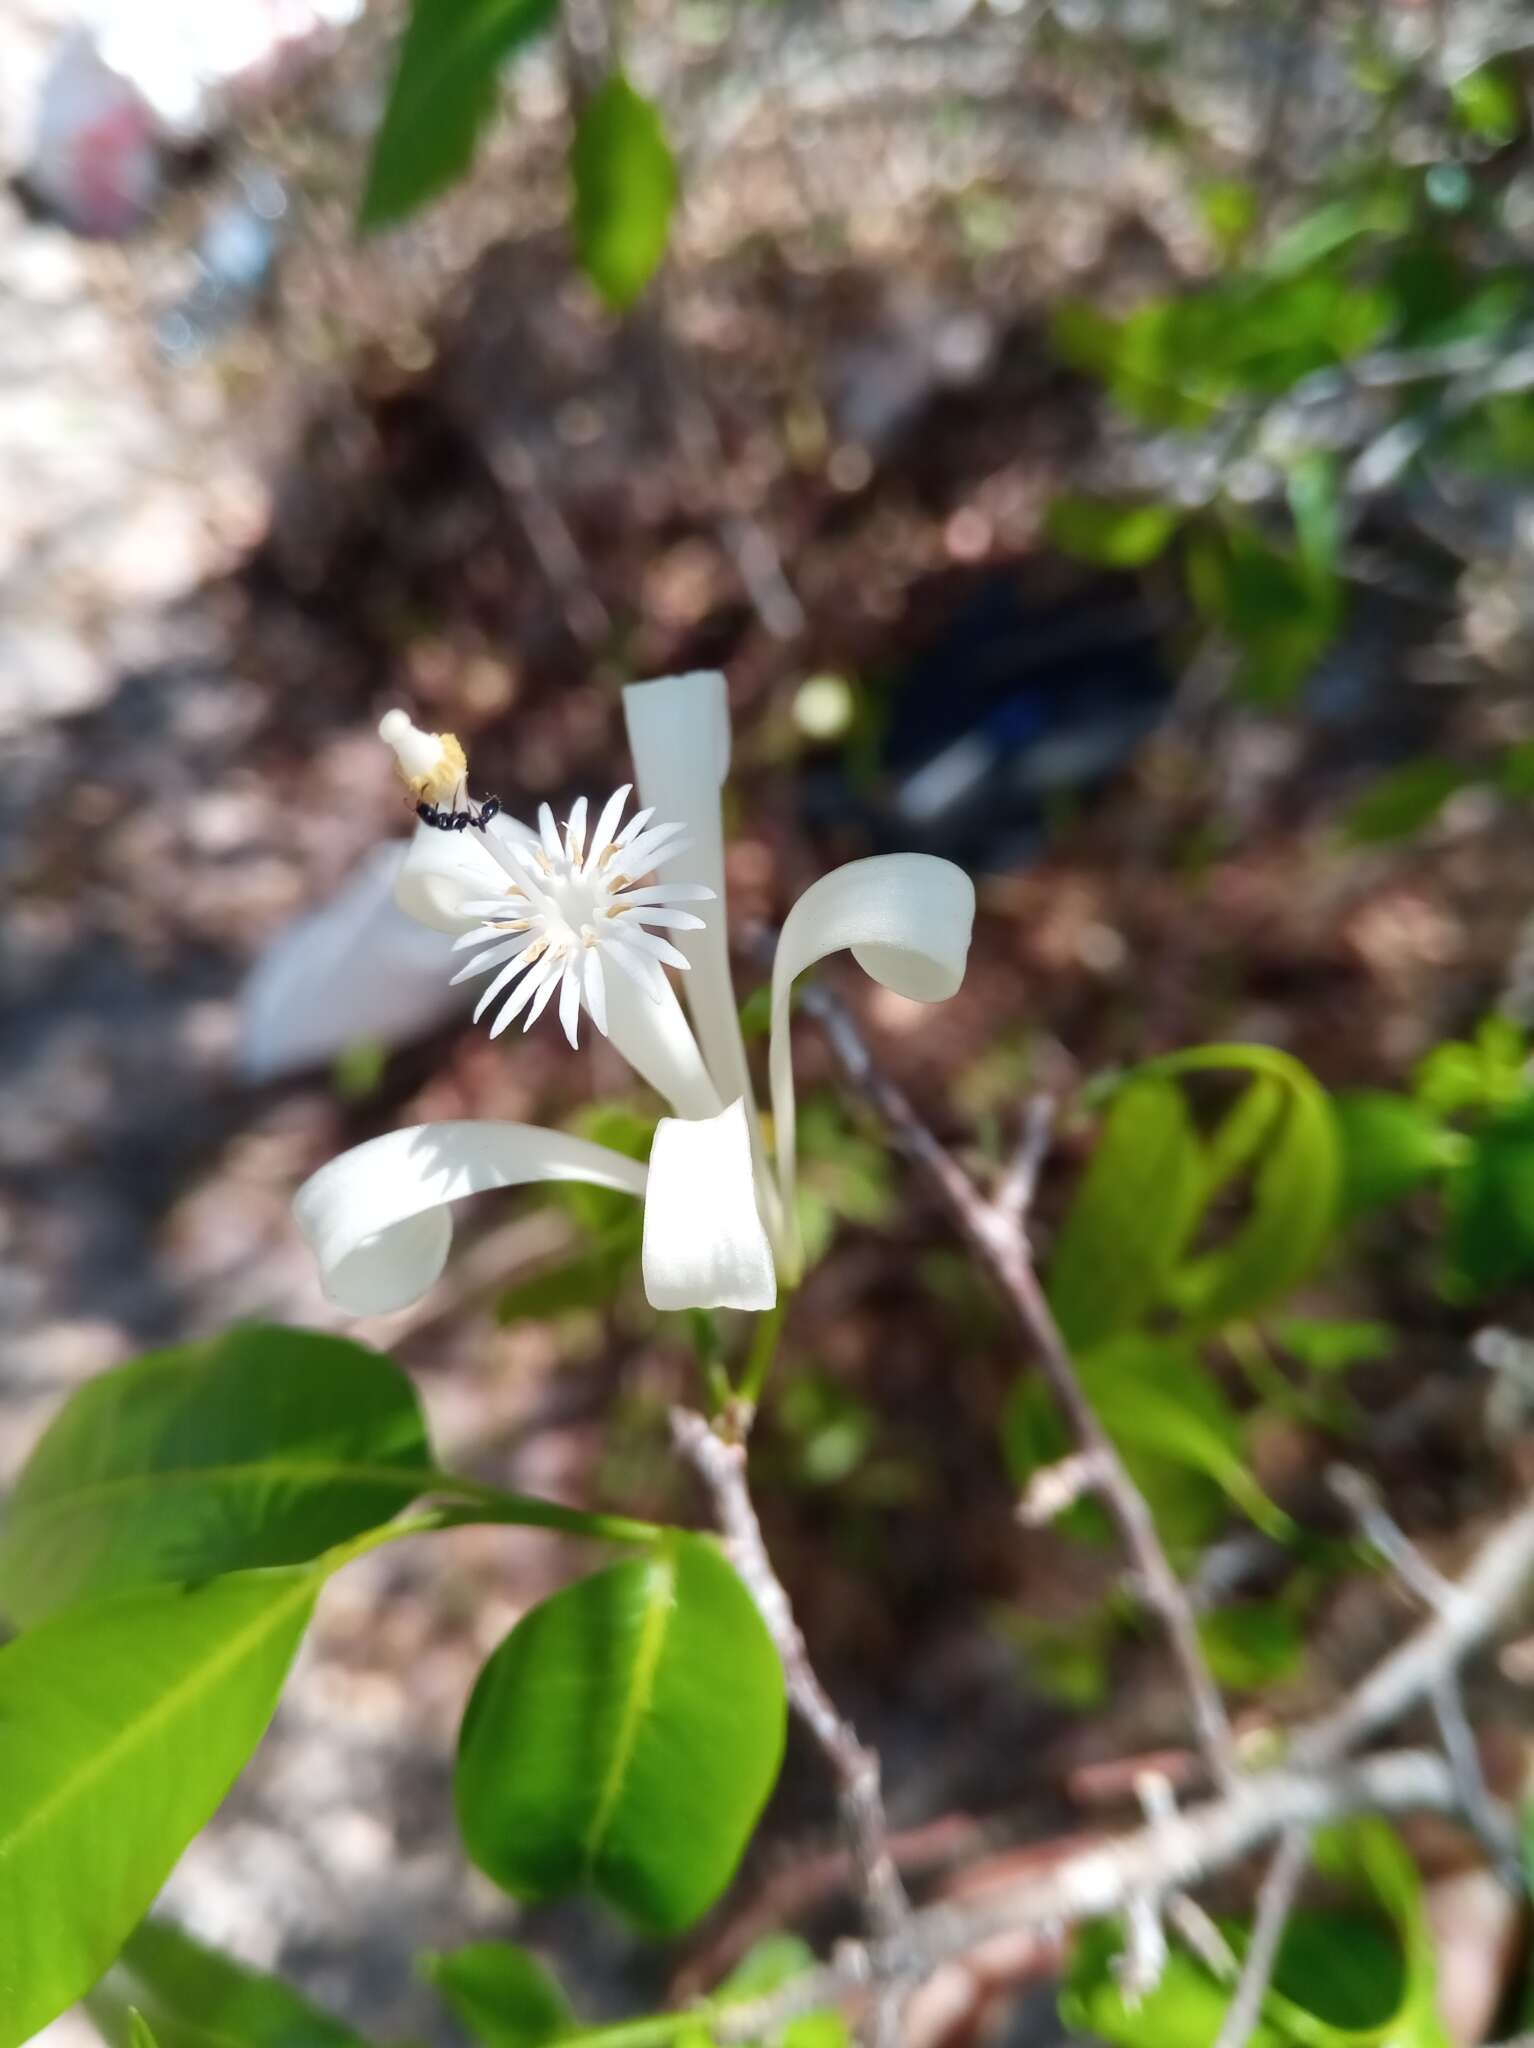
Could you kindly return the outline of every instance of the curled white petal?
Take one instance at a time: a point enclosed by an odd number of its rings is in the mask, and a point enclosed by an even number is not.
[[[973,927],[976,894],[970,877],[949,861],[918,853],[896,853],[851,862],[822,877],[798,899],[785,921],[774,960],[769,1065],[780,1191],[785,1213],[791,1217],[795,1171],[795,1103],[788,1018],[791,986],[798,974],[832,953],[850,948],[863,969],[892,992],[922,1002],[942,1001],[956,992],[962,981]]]
[[[515,1123],[464,1121],[421,1125],[392,1132],[350,1149],[318,1170],[298,1190],[293,1206],[296,1223],[316,1256],[326,1297],[351,1315],[383,1314],[404,1307],[424,1294],[443,1271],[451,1241],[450,1203],[466,1195],[533,1182],[574,1179],[643,1196],[646,1168],[613,1151],[573,1135]]]
[[[643,1277],[648,1300],[657,1309],[716,1308],[763,1310],[775,1305],[777,1286],[772,1251],[756,1203],[750,1140],[744,1103],[737,1099],[716,1116],[698,1120],[664,1119],[658,1124],[651,1152],[643,1234]]]
[[[513,836],[524,828],[498,817],[482,832],[471,829],[460,832],[448,832],[420,823],[408,844],[394,894],[399,908],[418,922],[439,930],[457,933],[478,920],[466,909],[469,904],[504,901],[509,878],[506,869],[485,841],[492,831],[508,847],[516,842]]]

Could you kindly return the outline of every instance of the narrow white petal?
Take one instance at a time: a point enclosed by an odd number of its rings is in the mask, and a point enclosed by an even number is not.
[[[353,1315],[383,1314],[404,1307],[426,1292],[443,1270],[452,1237],[447,1204],[467,1194],[540,1181],[575,1180],[643,1195],[646,1169],[610,1150],[568,1134],[513,1123],[451,1122],[402,1129],[374,1139],[335,1158],[304,1182],[294,1201],[294,1219],[318,1261],[326,1297]]]
[[[559,863],[564,855],[551,807],[546,802],[540,804],[537,815],[539,832],[543,851],[551,862]]]
[[[686,957],[678,948],[660,937],[644,930],[632,920],[625,920],[616,935],[621,942],[650,955],[658,960],[685,970],[688,964]]]
[[[725,1307],[760,1311],[773,1307],[778,1293],[772,1251],[756,1205],[750,1140],[744,1104],[736,1100],[716,1116],[698,1120],[662,1119],[652,1146],[644,1219],[642,1261],[646,1294],[653,1307],[666,1310]]]
[[[602,945],[607,958],[620,967],[627,978],[652,1002],[660,1001],[662,991],[670,987],[656,959],[629,946],[612,932],[604,935]]]
[[[482,992],[473,1013],[473,1021],[477,1023],[502,992],[524,972],[534,972],[537,940],[520,949],[515,957]]]
[[[477,946],[482,946],[495,942],[501,935],[500,929],[495,922],[486,921],[461,934],[452,941],[450,951],[457,952]]]
[[[669,905],[692,902],[705,902],[714,900],[714,892],[703,885],[684,883],[662,883],[649,886],[624,890],[620,899],[622,906],[646,904]]]
[[[679,824],[658,826],[640,835],[623,849],[615,865],[624,873],[639,877],[665,861],[674,858],[686,836],[686,827]]]
[[[566,828],[566,845],[571,862],[578,863],[583,857],[588,806],[587,799],[583,794],[573,803]]]
[[[631,922],[648,926],[685,931],[703,929],[705,920],[687,911],[663,906],[641,906],[636,909]],[[681,956],[685,966],[685,956]]]
[[[598,1031],[605,1035],[609,1029],[604,975],[599,948],[592,946],[585,950],[583,970],[583,993],[586,1006]]]
[[[489,1035],[493,1039],[502,1034],[515,1019],[527,1002],[544,987],[548,985],[552,976],[558,972],[559,963],[550,955],[545,955],[528,969],[493,1022]]]
[[[632,789],[632,784],[624,784],[609,797],[600,814],[592,837],[591,848],[593,856],[598,856],[612,842],[619,825],[623,810]]]
[[[578,956],[567,961],[561,980],[559,1022],[572,1049],[578,1046],[578,1023],[580,1008],[582,961]]]
[[[692,1118],[716,1115],[722,1105],[676,994],[657,962],[647,956],[612,944],[605,939],[600,949],[606,1002],[605,1032],[617,1052],[668,1102],[676,1116]]]
[[[499,945],[488,947],[452,976],[449,985],[456,986],[474,978],[507,960],[514,960],[526,950],[529,942],[526,933],[512,937]]]
[[[499,861],[476,831],[447,832],[419,823],[407,847],[395,889],[395,902],[408,916],[435,929],[456,933],[479,917],[466,906],[505,898],[505,876]]]
[[[551,963],[554,970],[541,983],[523,1024],[524,1034],[528,1031],[547,1006],[555,991],[561,984],[563,976],[562,963],[554,959]]]
[[[795,1105],[788,1017],[792,983],[798,974],[830,954],[848,948],[867,973],[895,993],[924,1003],[947,999],[962,983],[973,924],[976,892],[969,876],[947,860],[916,853],[897,853],[853,861],[820,878],[795,903],[784,923],[773,966],[769,1068],[781,1201],[791,1225],[795,1170]]]
[[[650,806],[639,810],[616,837],[615,844],[620,848],[626,847],[642,832],[649,821],[655,814],[654,807]]]
[[[717,672],[697,672],[624,689],[624,712],[642,800],[662,819],[684,822],[688,829],[688,847],[671,849],[676,881],[709,887],[716,899],[705,914],[704,930],[688,933],[680,944],[692,967],[682,987],[710,1071],[723,1100],[744,1099],[754,1158],[762,1166],[764,1154],[728,958],[721,791],[730,760],[730,723],[725,678]]]

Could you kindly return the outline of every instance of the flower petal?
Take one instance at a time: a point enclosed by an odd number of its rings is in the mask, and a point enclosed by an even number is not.
[[[448,832],[420,823],[409,842],[395,888],[395,901],[400,909],[420,923],[442,931],[457,932],[476,920],[465,908],[470,903],[505,902],[508,875],[477,831]]]
[[[791,1220],[795,1171],[795,1104],[788,1019],[791,985],[798,974],[833,952],[848,948],[867,973],[897,994],[923,1002],[947,999],[962,983],[973,924],[976,894],[970,877],[951,862],[919,853],[896,853],[851,862],[818,879],[795,903],[782,928],[773,969],[769,1065],[780,1191],[785,1215]]]
[[[672,869],[674,879],[711,888],[717,901],[705,914],[704,930],[688,933],[678,942],[691,967],[683,989],[709,1068],[722,1099],[743,1098],[756,1156],[762,1155],[754,1098],[729,967],[722,820],[720,792],[730,761],[730,724],[725,677],[719,672],[696,672],[624,689],[625,718],[642,798],[658,818],[687,825],[690,844]]]
[[[548,1180],[577,1180],[642,1196],[646,1181],[645,1168],[615,1152],[572,1135],[514,1123],[471,1121],[421,1125],[389,1133],[349,1150],[318,1170],[300,1188],[293,1203],[296,1223],[318,1260],[325,1296],[352,1315],[384,1314],[404,1307],[427,1291],[444,1268],[452,1236],[446,1205],[464,1195]]]
[[[661,1119],[653,1141],[644,1218],[642,1261],[646,1294],[653,1307],[668,1310],[723,1307],[765,1311],[776,1302],[777,1284],[771,1248],[756,1205],[750,1139],[744,1103],[737,1099],[716,1116],[697,1120]]]
[[[656,960],[609,937],[602,945],[603,965],[615,964],[618,973],[604,973],[607,1013],[605,1029],[611,1044],[645,1081],[665,1099],[679,1118],[711,1117],[719,1112],[721,1103],[694,1036],[670,982]]]

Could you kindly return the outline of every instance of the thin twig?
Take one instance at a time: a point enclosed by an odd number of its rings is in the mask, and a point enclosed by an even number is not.
[[[823,984],[811,983],[804,988],[800,1006],[820,1024],[845,1075],[878,1113],[898,1146],[930,1179],[958,1228],[998,1284],[1095,1471],[1097,1489],[1133,1562],[1143,1599],[1160,1618],[1178,1664],[1207,1766],[1218,1784],[1231,1787],[1239,1776],[1230,1722],[1200,1644],[1190,1604],[1163,1547],[1148,1506],[1084,1392],[1064,1340],[1039,1283],[1021,1220],[998,1210],[919,1117],[903,1091],[879,1069],[846,1009]]]
[[[1019,1229],[1025,1228],[1036,1192],[1039,1176],[1048,1153],[1053,1133],[1055,1105],[1050,1095],[1040,1093],[1031,1097],[1025,1107],[1021,1133],[1012,1158],[992,1197],[992,1206],[998,1217]]]
[[[984,1900],[938,1904],[914,1912],[895,1943],[846,1944],[830,1962],[811,1970],[767,1997],[715,2014],[710,2023],[718,2041],[730,2043],[766,2038],[794,2018],[848,2000],[885,1970],[923,1976],[1000,1934],[1031,1930],[1050,1931],[1123,1912],[1132,1899],[1188,1888],[1231,1866],[1289,1828],[1312,1829],[1361,1813],[1458,1812],[1460,1787],[1444,1758],[1428,1750],[1395,1750],[1327,1769],[1271,1770],[1246,1779],[1230,1792],[1184,1812],[1170,1825],[1155,1823],[1115,1840],[1097,1841]]]
[[[1460,1786],[1464,1815],[1503,1881],[1515,1895],[1522,1895],[1524,1880],[1521,1861],[1509,1841],[1499,1810],[1488,1788],[1475,1735],[1467,1714],[1458,1673],[1450,1671],[1443,1673],[1431,1692],[1432,1709],[1446,1756]]]
[[[1327,1474],[1332,1492],[1348,1509],[1366,1540],[1379,1552],[1401,1580],[1431,1611],[1444,1611],[1458,1598],[1456,1587],[1435,1568],[1388,1513],[1373,1483],[1363,1474],[1348,1466],[1336,1465]]]
[[[1307,1828],[1296,1826],[1285,1830],[1258,1892],[1252,1931],[1238,1982],[1223,2020],[1214,2048],[1245,2048],[1256,2027],[1286,1927],[1308,1862],[1310,1837]]]
[[[836,1780],[843,1827],[854,1857],[868,1925],[876,1943],[897,1952],[911,1919],[911,1907],[892,1854],[882,1799],[880,1761],[834,1704],[814,1668],[790,1602],[768,1554],[748,1485],[745,1444],[722,1437],[698,1413],[677,1407],[671,1417],[673,1442],[705,1486],[738,1573],[755,1601],[782,1662],[789,1701],[817,1743]],[[908,1971],[894,1966],[875,1975],[877,2011],[875,2041],[891,2045],[896,2040]]]

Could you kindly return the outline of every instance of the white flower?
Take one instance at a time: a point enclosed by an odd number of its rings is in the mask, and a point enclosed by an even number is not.
[[[788,1005],[795,977],[832,952],[848,949],[871,976],[898,994],[924,1002],[949,997],[962,981],[973,920],[974,885],[955,865],[923,854],[892,854],[851,862],[813,883],[786,917],[773,968],[768,1071],[776,1156],[769,1163],[729,971],[720,793],[731,749],[724,677],[709,671],[626,688],[623,701],[643,809],[623,826],[628,784],[605,803],[587,845],[587,802],[577,799],[562,834],[545,805],[536,832],[469,796],[464,753],[452,736],[422,733],[397,711],[381,723],[422,817],[402,867],[395,897],[401,908],[474,952],[456,981],[494,972],[474,1015],[494,1009],[492,1036],[522,1015],[525,1030],[554,999],[572,1045],[582,1009],[674,1112],[659,1124],[648,1168],[561,1133],[492,1122],[431,1125],[373,1140],[325,1166],[299,1191],[294,1214],[317,1255],[327,1293],[351,1313],[377,1313],[415,1300],[443,1270],[451,1235],[446,1205],[462,1194],[545,1178],[589,1179],[644,1196],[644,1286],[655,1307],[771,1307],[779,1279],[796,1280],[800,1258],[794,1224],[795,1116]],[[664,968],[683,968],[691,1027]],[[645,880],[663,864],[673,871],[665,884]]]

